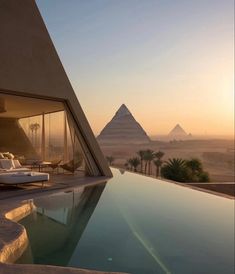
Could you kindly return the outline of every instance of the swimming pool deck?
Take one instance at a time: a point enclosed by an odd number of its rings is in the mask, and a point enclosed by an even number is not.
[[[44,183],[44,185],[42,188],[42,183],[32,183],[28,184],[20,185],[16,187],[12,186],[5,186],[0,184],[0,202],[7,199],[12,198],[16,198],[22,196],[28,196],[33,195],[31,196],[39,195],[46,192],[50,193],[59,190],[76,187],[81,186],[90,186],[104,182],[109,181],[110,177],[101,176],[93,177],[85,177],[80,174],[50,174],[50,180]]]
[[[23,253],[28,244],[28,237],[25,228],[17,222],[19,220],[30,214],[34,209],[35,207],[31,199],[32,197],[36,197],[47,194],[76,187],[90,186],[106,182],[110,178],[102,177],[82,177],[74,175],[65,175],[62,174],[58,175],[52,175],[50,180],[43,189],[39,184],[32,184],[28,186],[26,185],[22,188],[2,190],[0,194],[0,274],[11,274],[15,272],[25,274],[50,274],[54,273],[61,274],[89,274],[94,273],[101,274],[105,273],[108,274],[112,273],[121,274],[120,272],[106,272],[66,267],[62,267],[42,265],[35,265],[13,264]]]

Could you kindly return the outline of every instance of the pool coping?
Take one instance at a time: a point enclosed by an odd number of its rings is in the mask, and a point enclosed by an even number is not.
[[[160,177],[154,177],[156,176],[141,173],[128,170],[126,170],[126,169],[113,166],[111,166],[112,168],[117,169],[122,169],[126,172],[128,172],[132,174],[139,175],[148,178],[155,179],[156,181],[158,180],[166,183],[170,183],[176,185],[180,187],[185,187],[190,189],[195,190],[209,194],[217,196],[224,198],[229,198],[227,199],[235,200],[235,196],[232,196],[224,193],[218,192],[204,188],[200,188],[199,186],[195,186],[194,184],[198,184],[199,185],[200,183],[196,183],[192,182],[193,183],[184,183],[171,180]],[[220,183],[215,183],[211,182],[213,183],[206,183],[206,184],[219,184]],[[231,182],[232,183],[223,183],[225,184],[235,184],[235,183]],[[203,185],[205,183],[201,183],[201,184]]]
[[[10,207],[10,205],[1,206],[0,215],[0,229],[1,227],[0,234],[0,262],[4,263],[9,262],[13,262],[21,256],[25,250],[28,244],[28,239],[26,231],[24,227],[16,221],[20,219],[32,212],[33,208],[33,204],[29,202],[24,204],[17,203],[13,203]]]
[[[129,273],[119,272],[107,272],[99,271],[84,269],[68,267],[62,267],[46,265],[37,265],[27,264],[29,265],[23,264],[19,265],[15,264],[4,264],[0,263],[0,268],[1,274],[10,274],[14,273],[23,274],[70,274],[127,274]]]

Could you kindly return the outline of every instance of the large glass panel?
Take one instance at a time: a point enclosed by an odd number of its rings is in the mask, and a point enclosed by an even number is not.
[[[22,164],[34,164],[40,162],[46,162],[54,164],[59,163],[60,168],[69,172],[82,171],[88,171],[89,169],[84,158],[84,153],[72,120],[70,115],[66,111],[64,104],[62,102],[11,95],[0,93],[0,151],[7,157],[6,152],[10,152],[21,161]]]

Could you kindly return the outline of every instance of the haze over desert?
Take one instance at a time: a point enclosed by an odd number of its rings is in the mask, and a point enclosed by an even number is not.
[[[164,152],[164,159],[165,161],[171,158],[176,158],[189,159],[196,158],[201,160],[205,169],[209,174],[212,182],[234,182],[234,140],[229,138],[213,136],[194,135],[188,133],[178,124],[166,135],[148,136],[141,125],[137,122],[131,112],[125,104],[122,104],[112,119],[101,132],[97,139],[102,149],[103,153],[107,156],[112,156],[114,159],[113,165],[119,167],[124,167],[127,160],[134,155],[137,155],[138,150],[150,149],[154,151],[160,151]],[[153,172],[154,175],[154,168],[152,168]]]

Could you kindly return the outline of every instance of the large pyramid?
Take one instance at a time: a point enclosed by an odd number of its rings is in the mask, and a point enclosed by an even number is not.
[[[149,143],[150,139],[139,123],[137,122],[131,113],[128,109],[123,103],[112,119],[104,128],[101,132],[97,139],[101,144],[140,144]]]
[[[185,139],[189,136],[188,135],[182,127],[178,124],[169,132],[168,137],[170,137],[172,139]]]

